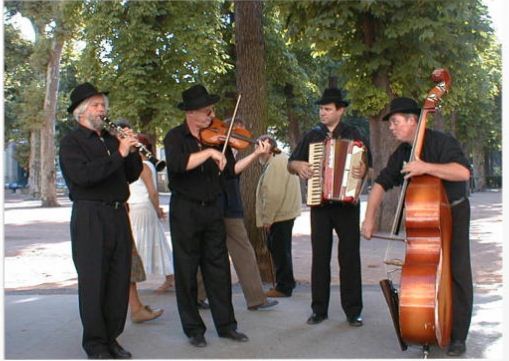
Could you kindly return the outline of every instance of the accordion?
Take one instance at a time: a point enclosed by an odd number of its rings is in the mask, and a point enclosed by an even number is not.
[[[364,181],[364,179],[354,178],[351,171],[352,168],[358,166],[362,161],[366,162],[366,148],[361,141],[341,139],[328,139],[323,142],[313,143],[309,144],[309,162],[312,166],[313,170],[313,176],[308,180],[307,189],[307,205],[312,206],[319,205],[324,201],[334,201],[352,203],[356,203],[361,192]]]

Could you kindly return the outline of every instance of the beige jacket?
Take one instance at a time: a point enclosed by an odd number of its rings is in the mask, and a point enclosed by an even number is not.
[[[288,156],[282,153],[270,158],[264,166],[262,173],[258,182],[256,193],[256,223],[257,227],[261,227],[265,224],[270,224],[295,218],[301,214],[301,199],[300,182],[298,176],[290,174],[287,170]]]

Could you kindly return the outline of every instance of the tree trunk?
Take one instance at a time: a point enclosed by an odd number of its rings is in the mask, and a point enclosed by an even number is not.
[[[394,140],[393,136],[389,130],[387,122],[381,121],[379,117],[369,119],[370,129],[370,149],[372,156],[372,164],[373,172],[371,182],[372,184],[374,179],[386,165],[390,154],[396,149],[398,142]],[[384,199],[379,208],[378,213],[376,218],[376,222],[379,226],[379,230],[383,232],[388,232],[391,228],[397,206],[400,191],[400,187],[398,187],[386,192]]]
[[[455,137],[456,135],[456,126],[457,116],[457,112],[452,112],[451,116],[450,117],[450,125],[448,131],[451,135]]]
[[[40,174],[41,165],[40,152],[40,130],[35,129],[30,131],[30,144],[29,167],[29,178],[28,182],[29,186],[29,194],[35,199],[39,199],[41,191],[40,188],[40,183],[41,179]]]
[[[289,142],[290,150],[294,150],[296,147],[301,137],[301,133],[298,119],[293,111],[294,107],[294,102],[293,85],[287,83],[284,89],[285,98],[286,104],[286,109],[288,117],[288,138]],[[301,186],[301,199],[303,203],[306,202],[307,194],[307,181],[300,180]]]
[[[471,182],[471,191],[480,191],[486,188],[486,184],[485,161],[484,153],[489,151],[483,148],[483,144],[478,144],[473,147],[472,154],[473,172]]]
[[[444,132],[446,132],[445,121],[445,119],[442,112],[438,111],[434,113],[433,118],[433,129],[438,130]]]
[[[44,114],[45,118],[41,132],[41,202],[43,207],[54,207],[58,206],[56,189],[55,142],[55,130],[56,112],[60,62],[64,41],[55,36],[52,42],[52,48],[47,69],[46,86],[46,94],[44,104]]]
[[[258,0],[250,1],[239,1],[234,1],[235,11],[235,47],[237,59],[236,64],[236,79],[237,89],[242,96],[238,111],[239,117],[245,122],[247,127],[255,134],[262,134],[266,132],[267,114],[267,99],[265,61],[265,51],[262,20],[262,1]],[[270,258],[261,229],[256,228],[255,204],[256,188],[261,171],[260,165],[254,164],[243,172],[241,179],[241,192],[243,200],[245,215],[244,219],[249,237],[257,256],[259,268],[263,282],[272,281],[272,266],[270,262]]]
[[[369,118],[370,130],[370,149],[372,156],[372,171],[371,178],[372,184],[376,177],[386,165],[390,155],[395,150],[399,143],[392,135],[389,129],[388,122],[382,121],[380,113],[378,116]],[[380,205],[376,219],[380,231],[385,232],[390,231],[393,223],[394,217],[397,207],[400,190],[400,186],[387,192],[381,205]],[[374,78],[373,81],[376,86],[386,91],[390,99],[394,98],[390,85],[388,74],[385,72],[378,72]],[[381,114],[388,112],[389,108],[388,104]]]

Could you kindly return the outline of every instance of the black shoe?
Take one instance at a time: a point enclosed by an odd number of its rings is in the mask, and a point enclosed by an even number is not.
[[[453,342],[452,340],[448,348],[447,355],[450,356],[459,356],[465,353],[466,349],[465,341],[454,340]]]
[[[246,342],[249,340],[247,336],[244,334],[235,330],[230,330],[223,333],[219,334],[219,337],[231,339],[231,340],[241,342]]]
[[[113,357],[111,353],[107,351],[98,351],[100,352],[88,353],[88,359],[113,359]]]
[[[320,323],[329,317],[326,316],[328,315],[320,315],[313,313],[308,319],[306,322],[307,324],[312,325]]]
[[[109,346],[109,350],[114,359],[128,359],[132,358],[132,354],[119,345],[117,341],[113,341]]]
[[[204,335],[200,334],[196,334],[198,335],[191,336],[189,339],[190,344],[196,347],[206,347],[207,345],[207,343],[204,337]]]
[[[210,309],[210,307],[207,301],[205,300],[200,300],[202,301],[198,301],[197,304],[199,309],[206,310]]]
[[[352,317],[347,319],[350,326],[355,327],[359,327],[363,326],[363,321],[361,316],[356,316],[358,317]]]

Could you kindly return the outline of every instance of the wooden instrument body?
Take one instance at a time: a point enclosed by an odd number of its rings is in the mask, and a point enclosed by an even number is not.
[[[450,265],[450,248],[452,232],[452,223],[450,206],[441,179],[427,175],[422,176],[413,177],[407,189],[405,202],[406,214],[406,230],[407,244],[405,260],[401,274],[399,304],[399,319],[401,336],[405,342],[430,345],[438,343],[441,348],[449,344],[452,324],[452,285]]]
[[[381,280],[380,285],[390,310],[398,339],[402,350],[406,350],[408,342],[423,345],[424,349],[433,344],[437,344],[443,348],[449,344],[452,330],[452,282],[450,260],[451,256],[452,220],[450,205],[442,182],[439,178],[428,175],[412,176],[410,181],[406,178],[403,184],[390,236],[397,236],[403,212],[403,202],[405,210],[406,246],[405,260],[401,270],[400,288],[398,293],[389,279]],[[452,80],[447,69],[435,69],[432,74],[432,80],[437,84],[429,92],[422,107],[409,160],[411,162],[420,159],[424,143],[427,115],[431,112],[435,112],[442,97],[450,88]]]

